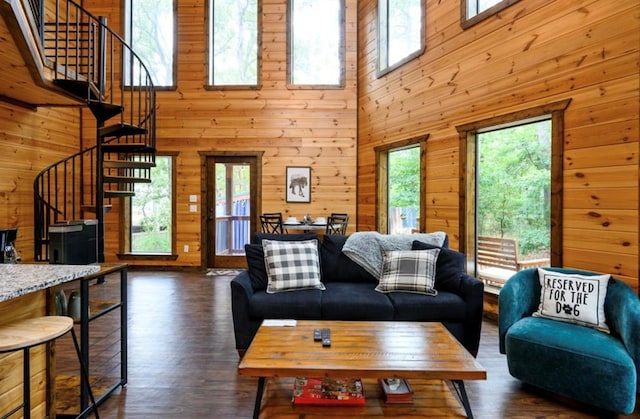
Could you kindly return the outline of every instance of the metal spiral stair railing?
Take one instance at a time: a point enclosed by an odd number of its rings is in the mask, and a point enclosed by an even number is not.
[[[155,166],[156,116],[156,92],[148,70],[140,58],[120,36],[107,27],[105,19],[96,17],[72,0],[55,0],[55,13],[47,13],[41,29],[43,47],[48,64],[56,71],[54,83],[84,101],[96,119],[96,144],[47,167],[37,175],[34,184],[34,224],[35,228],[34,259],[38,261],[49,260],[49,225],[57,223],[86,218],[98,219],[98,262],[104,262],[104,214],[113,199],[133,195],[135,183],[150,182],[150,170]]]

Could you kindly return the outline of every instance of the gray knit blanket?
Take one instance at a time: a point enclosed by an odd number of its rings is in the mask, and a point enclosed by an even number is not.
[[[417,240],[426,243],[442,247],[445,242],[446,236],[445,232],[438,231],[431,233],[401,234],[381,234],[377,232],[357,232],[352,234],[348,237],[342,250],[344,254],[359,265],[376,278],[380,278],[382,273],[383,259],[385,251],[398,250],[411,250],[413,241]]]

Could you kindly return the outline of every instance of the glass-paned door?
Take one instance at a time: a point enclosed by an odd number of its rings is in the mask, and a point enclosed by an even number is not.
[[[209,203],[209,238],[208,247],[212,257],[208,263],[209,267],[238,267],[243,265],[245,257],[244,246],[250,242],[253,215],[252,188],[255,166],[251,158],[233,157],[216,157],[212,166],[213,172],[213,185],[214,194],[210,194]]]

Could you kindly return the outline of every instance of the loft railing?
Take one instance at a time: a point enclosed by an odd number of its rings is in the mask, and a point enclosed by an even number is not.
[[[44,2],[40,0],[27,0],[28,7],[30,12],[33,17],[36,27],[36,31],[39,35],[41,39],[43,34],[44,16]]]
[[[83,218],[88,211],[98,220],[98,244],[99,260],[104,259],[104,213],[112,196],[132,194],[133,183],[122,182],[122,178],[150,178],[150,169],[155,161],[156,116],[155,101],[155,89],[149,72],[142,60],[122,38],[107,26],[106,19],[96,17],[72,0],[28,0],[31,7],[40,11],[42,26],[39,31],[48,66],[54,69],[56,75],[54,83],[86,102],[96,118],[96,143],[44,169],[34,180],[35,260],[48,260],[48,229],[51,224]],[[109,179],[120,179],[106,188]],[[135,165],[129,166],[125,163],[134,161]]]

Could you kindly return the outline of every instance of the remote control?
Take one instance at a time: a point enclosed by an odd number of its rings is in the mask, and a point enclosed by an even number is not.
[[[313,337],[314,341],[320,341],[322,340],[322,336],[321,329],[316,328],[314,331]]]
[[[330,329],[322,329],[322,333],[321,331],[322,337],[322,346],[325,347],[329,347],[331,346]]]

